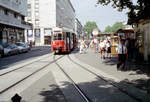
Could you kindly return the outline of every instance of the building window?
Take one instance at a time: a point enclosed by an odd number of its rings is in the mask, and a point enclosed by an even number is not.
[[[36,20],[35,23],[35,25],[39,25],[39,20]]]
[[[35,9],[38,9],[39,8],[39,4],[35,4]]]
[[[21,18],[24,22],[25,21],[25,17],[23,16],[21,16]]]
[[[30,22],[31,22],[31,19],[28,18],[27,21]]]
[[[50,28],[44,28],[44,35],[47,36],[51,36],[52,29]]]
[[[28,11],[27,13],[28,17],[31,17],[31,11]]]
[[[18,16],[18,19],[21,20],[21,16]]]
[[[8,10],[4,10],[4,14],[7,15],[8,15]]]
[[[17,18],[17,14],[15,13],[14,12],[14,17]]]
[[[29,37],[33,37],[33,33],[32,30],[27,30],[27,36]]]
[[[39,12],[35,12],[35,16],[39,16]]]
[[[40,37],[40,29],[35,29],[35,37]]]
[[[31,4],[28,4],[28,9],[31,9]]]
[[[39,0],[35,0],[35,3],[39,3]]]

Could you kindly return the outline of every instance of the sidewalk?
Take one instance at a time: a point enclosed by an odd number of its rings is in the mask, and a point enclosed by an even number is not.
[[[127,70],[122,72],[123,71],[118,71],[116,67],[117,62],[117,58],[115,57],[114,57],[111,59],[106,59],[104,60],[100,58],[100,54],[98,53],[94,53],[94,50],[89,49],[87,53],[88,54],[81,54],[77,53],[75,54],[76,58],[77,58],[83,62],[88,64],[110,75],[111,75],[117,79],[121,82],[126,82],[124,83],[130,84],[135,87],[143,91],[148,94],[150,94],[150,72],[149,65],[147,64],[139,64],[135,63],[127,62]]]

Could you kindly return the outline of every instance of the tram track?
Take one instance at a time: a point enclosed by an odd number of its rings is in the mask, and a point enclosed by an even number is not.
[[[65,56],[62,56],[50,62],[37,70],[28,75],[20,80],[19,80],[8,87],[1,90],[0,93],[1,94],[2,94],[15,86],[27,79],[39,72],[46,68],[48,68],[46,67],[52,64],[56,62],[54,61],[56,61],[62,58],[63,57]],[[51,54],[51,56],[52,56],[52,55]],[[15,69],[15,71],[16,71],[16,70]]]
[[[115,84],[115,82],[113,82],[109,80],[108,80],[102,76],[99,75],[88,69],[82,65],[76,62],[68,55],[68,59],[73,63],[78,66],[81,66],[79,67],[94,75],[98,78],[111,85],[116,88],[121,92],[125,94],[131,98],[138,102],[144,102],[142,100],[127,92],[127,91],[120,87]]]
[[[56,60],[55,63],[58,67],[64,74],[71,82],[72,83],[74,87],[81,96],[85,102],[92,102],[92,101],[86,94],[85,92],[84,94],[84,92],[75,82],[67,73],[63,68],[63,67],[60,66],[57,62]],[[55,61],[55,56],[53,58]]]
[[[10,73],[18,70],[30,65],[36,62],[38,62],[43,59],[47,58],[48,56],[46,56],[46,57],[38,59],[38,60],[31,62],[20,67],[18,67],[12,70],[5,72],[1,74],[0,73],[0,77]],[[49,56],[50,57],[53,55],[53,54]]]

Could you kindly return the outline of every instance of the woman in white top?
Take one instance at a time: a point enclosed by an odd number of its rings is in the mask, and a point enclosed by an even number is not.
[[[101,58],[105,59],[105,54],[106,48],[105,50],[106,46],[104,42],[104,40],[102,40],[99,44],[100,54],[101,52]]]
[[[80,54],[84,52],[85,54],[85,51],[86,45],[84,40],[82,40],[80,46]]]
[[[94,41],[92,39],[89,46],[91,47],[89,48],[93,48]]]
[[[94,38],[93,42],[94,40],[94,50],[96,54],[98,47],[98,39],[96,38]]]

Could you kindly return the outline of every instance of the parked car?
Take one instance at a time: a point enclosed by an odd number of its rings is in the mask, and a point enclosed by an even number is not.
[[[2,45],[0,45],[0,57],[3,57],[4,55],[4,49]]]
[[[4,55],[12,55],[20,53],[19,52],[19,50],[16,44],[8,44],[4,45]]]
[[[26,48],[27,46],[28,51],[32,49],[31,48],[29,44],[30,43],[25,42]]]
[[[22,42],[17,42],[16,44],[19,50],[19,54],[20,53],[28,52],[29,50],[28,45],[26,43]]]

